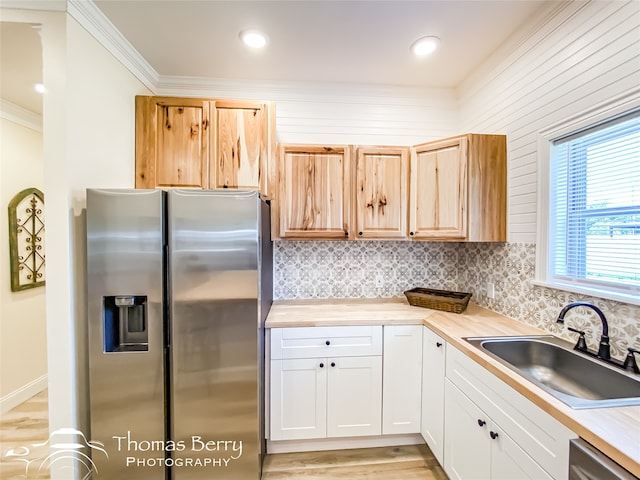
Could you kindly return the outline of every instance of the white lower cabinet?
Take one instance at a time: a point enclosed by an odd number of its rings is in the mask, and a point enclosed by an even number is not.
[[[327,393],[327,375],[326,360],[320,359],[287,359],[287,360],[271,360],[271,416],[270,423],[272,440],[282,440],[322,438],[326,437]]]
[[[546,412],[460,351],[448,344],[446,352],[446,363],[444,433],[444,469],[451,479],[516,480],[534,479],[539,480],[551,479],[564,480],[568,479],[569,463],[569,441],[578,436]]]
[[[553,478],[535,462],[484,412],[447,379],[445,383],[445,394],[446,402],[445,417],[446,433],[444,447],[444,467],[449,478],[459,480],[473,479],[492,480],[547,480]]]
[[[392,325],[388,326],[314,327],[272,329],[270,335],[270,392],[269,441],[307,440],[420,433],[450,478],[460,480],[567,480],[568,474],[569,440],[578,436],[546,412],[461,351],[422,325]]]
[[[422,382],[421,435],[440,464],[444,462],[444,416],[446,341],[426,327],[422,327],[423,335]]]
[[[378,356],[370,357],[345,357],[329,360],[327,399],[327,437],[340,437],[374,435],[380,435],[381,431],[382,370],[382,357]]]
[[[290,332],[277,332],[271,336],[272,343],[282,343],[282,339],[297,335],[290,342],[291,350],[272,348],[270,366],[270,441],[381,435],[382,369],[382,327],[338,327],[327,329],[319,335],[320,331],[313,331],[314,326]],[[373,345],[366,339],[368,351],[375,355],[353,356],[354,352],[362,351],[362,342],[358,341],[353,351],[347,346],[356,338],[370,339],[372,334],[374,339]],[[335,352],[335,356],[305,358],[320,350],[326,353]],[[297,355],[303,358],[276,358]]]
[[[384,326],[383,350],[383,373],[382,434],[403,434],[420,433],[421,425],[422,375],[422,325],[400,325],[398,326]]]

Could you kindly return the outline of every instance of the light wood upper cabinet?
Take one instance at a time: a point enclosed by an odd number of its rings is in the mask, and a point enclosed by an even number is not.
[[[441,238],[464,239],[466,235],[466,174],[467,142],[465,137],[417,146],[412,149],[411,167],[410,236],[414,238]]]
[[[263,160],[268,158],[268,112],[263,103],[254,102],[215,101],[213,105],[214,119],[214,143],[216,147],[215,157],[214,188],[228,188],[251,189],[259,188],[263,193],[268,190],[267,180],[268,174],[262,169],[268,164]]]
[[[469,135],[468,146],[467,174],[468,178],[468,230],[467,241],[506,242],[507,196],[507,176],[506,135]]]
[[[136,188],[175,187],[257,189],[266,197],[270,197],[274,166],[275,154],[275,109],[272,103],[245,101],[138,96],[136,100]]]
[[[136,101],[136,188],[175,187],[188,187],[207,188],[209,173],[209,102],[205,100],[178,98],[137,96]]]
[[[355,180],[354,213],[356,233],[358,238],[402,238],[406,237],[407,219],[408,148],[396,147],[359,147],[356,152],[355,161]]]
[[[272,238],[295,239],[400,239],[491,242],[506,241],[506,137],[502,135],[485,135],[469,134],[410,147],[357,147],[351,160],[347,146],[282,145],[279,152],[278,187],[274,192],[272,206]]]
[[[495,241],[506,241],[506,137],[502,135],[481,135],[472,134],[414,146],[411,152],[411,169],[409,213],[409,234],[411,238],[490,242]]]
[[[273,237],[292,238],[349,238],[350,204],[350,148],[345,146],[325,146],[281,145],[279,156],[279,188],[276,206],[272,208],[273,224],[279,223],[279,232],[274,232]]]

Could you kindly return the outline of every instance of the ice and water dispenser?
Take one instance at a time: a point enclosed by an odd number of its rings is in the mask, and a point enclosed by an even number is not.
[[[135,295],[119,295],[117,296],[107,296],[103,297],[104,352],[148,351],[147,296]]]

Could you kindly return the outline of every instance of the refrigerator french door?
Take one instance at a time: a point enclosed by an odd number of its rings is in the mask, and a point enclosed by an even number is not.
[[[185,190],[125,190],[93,189],[87,190],[87,253],[90,411],[92,440],[103,442],[105,454],[93,453],[97,479],[259,479],[264,448],[264,320],[271,305],[272,263],[268,206],[256,192]]]

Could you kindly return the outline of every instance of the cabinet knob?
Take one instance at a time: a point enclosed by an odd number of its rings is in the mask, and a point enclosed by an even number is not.
[[[324,363],[320,363],[319,366],[320,368],[324,368]]]
[[[328,347],[331,343],[328,339],[325,343]]]
[[[361,231],[357,233],[359,234],[357,235],[362,236],[363,234],[363,232]]]
[[[486,425],[486,421],[482,420],[483,419],[478,419],[477,422],[480,427],[484,427],[482,426]]]
[[[335,367],[336,366],[335,362],[331,362],[331,367]]]
[[[415,234],[415,232],[410,232],[409,234],[410,236],[414,236]]]
[[[349,236],[349,232],[345,230],[344,233],[345,237],[348,237]]]
[[[499,436],[497,432],[491,431],[490,432],[490,437],[495,440]]]
[[[442,343],[440,342],[436,342],[436,347],[440,348],[442,345]]]

